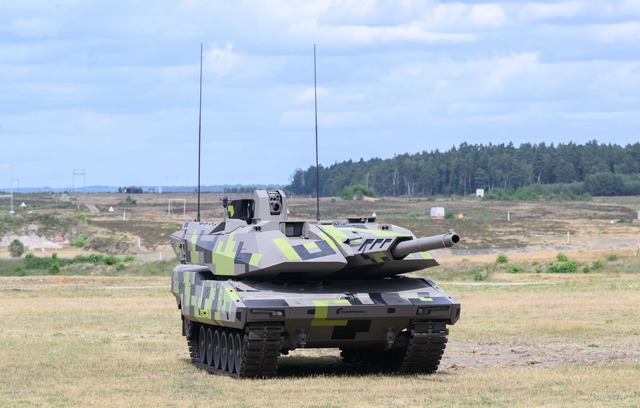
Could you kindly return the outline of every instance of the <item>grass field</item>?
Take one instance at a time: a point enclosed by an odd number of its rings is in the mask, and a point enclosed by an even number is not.
[[[453,226],[463,239],[455,251],[435,251],[442,266],[416,274],[431,277],[463,304],[460,322],[450,328],[449,344],[436,375],[388,375],[369,368],[342,365],[337,350],[298,350],[280,358],[279,377],[267,380],[236,380],[204,373],[190,365],[185,338],[181,337],[179,312],[169,289],[169,273],[174,264],[167,235],[194,214],[193,194],[171,196],[147,194],[136,197],[137,205],[125,204],[122,195],[92,194],[76,197],[72,203],[60,203],[52,197],[26,197],[45,232],[69,231],[69,241],[82,232],[99,247],[116,254],[135,253],[135,261],[114,265],[73,263],[55,272],[25,268],[24,259],[11,260],[5,247],[0,252],[0,353],[0,406],[100,406],[146,407],[150,406],[409,407],[455,406],[640,407],[640,224],[634,222],[640,203],[639,197],[595,199],[590,202],[489,202],[467,198],[439,198],[435,201],[405,198],[386,198],[376,202],[354,202],[322,199],[323,219],[344,219],[347,215],[377,213],[379,221],[409,227],[418,236],[440,234]],[[314,219],[315,201],[296,197],[289,204],[292,219]],[[37,257],[70,258],[96,249],[65,247],[33,250]],[[213,220],[222,217],[218,194],[204,196],[203,220]],[[429,208],[442,205],[451,213],[464,215],[462,219],[430,220]],[[186,214],[167,215],[167,198],[187,199]],[[36,230],[28,215],[22,215],[24,226],[14,234],[22,238]],[[576,264],[571,273],[549,273],[566,262]],[[77,208],[82,208],[91,224],[77,218]],[[4,229],[16,224],[4,213]],[[47,217],[62,212],[64,217]]]
[[[98,277],[80,276],[0,277],[0,366],[0,406],[214,406],[237,407],[272,406],[290,407],[465,406],[623,406],[634,407],[640,404],[640,280],[638,273],[610,273],[558,275],[556,280],[527,285],[442,282],[443,288],[463,302],[462,319],[451,328],[449,345],[439,371],[433,375],[395,376],[339,364],[336,350],[303,350],[281,358],[279,378],[264,380],[238,380],[207,374],[189,365],[186,342],[180,332],[179,313],[168,287],[168,277]],[[536,275],[520,274],[519,281],[535,282]],[[514,276],[496,276],[496,280],[508,283]]]

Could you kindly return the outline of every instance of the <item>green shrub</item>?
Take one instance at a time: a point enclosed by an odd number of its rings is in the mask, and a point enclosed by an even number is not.
[[[499,264],[503,264],[508,262],[508,257],[504,254],[500,254],[497,256],[496,263]]]
[[[524,272],[524,267],[523,267],[520,265],[513,265],[509,267],[506,272],[509,273],[519,273]]]
[[[25,256],[24,261],[24,265],[26,269],[41,269],[45,270],[49,268],[50,262],[50,258],[41,258],[37,257],[31,252]]]
[[[125,264],[120,262],[121,263],[117,263],[115,266],[116,271],[120,271],[119,272],[124,270],[125,268]]]
[[[86,256],[86,260],[85,262],[97,264],[103,262],[104,256],[100,254],[92,253]]]
[[[87,215],[82,212],[78,212],[74,215],[76,215],[76,218],[82,221],[87,224],[91,224],[92,222],[92,221]]]
[[[557,264],[553,263],[548,267],[547,272],[554,273],[572,273],[577,271],[578,267],[578,266],[577,262],[573,261],[567,261]]]
[[[106,255],[91,253],[92,254],[85,255],[79,254],[74,258],[73,262],[78,263],[88,263],[109,265],[109,266],[118,264],[121,261],[119,257],[115,255]],[[134,256],[130,255],[127,257],[129,258],[125,257],[125,260],[134,260]]]
[[[561,262],[565,262],[569,261],[569,257],[565,254],[561,252],[559,252],[556,257],[557,260]]]
[[[133,262],[135,260],[135,256],[133,255],[126,255],[124,258],[124,262]]]
[[[480,281],[484,281],[486,278],[486,276],[482,274],[482,272],[478,270],[475,270],[472,276],[473,281],[480,282]]]
[[[607,261],[612,262],[617,260],[618,259],[618,255],[614,253],[611,253],[606,256]]]
[[[23,261],[23,265],[25,269],[36,270],[47,270],[51,272],[52,265],[58,264],[58,268],[71,264],[74,262],[72,259],[68,259],[64,258],[60,259],[56,256],[48,257],[36,257],[33,253],[29,253],[25,257]]]
[[[79,235],[75,240],[71,242],[72,247],[81,248],[85,246],[85,239],[84,235]]]
[[[373,190],[372,190],[361,184],[355,184],[344,187],[339,196],[344,200],[350,200],[354,199],[361,200],[366,196],[373,197],[374,195]]]
[[[103,259],[103,255],[92,253],[91,254],[85,255],[80,254],[78,255],[74,258],[75,262],[80,263],[101,263]]]
[[[114,265],[119,262],[119,258],[117,256],[113,255],[109,255],[105,257],[104,257],[102,261],[104,264],[109,265]]]
[[[603,268],[604,264],[604,261],[599,259],[598,260],[594,260],[592,263],[592,268],[595,270]]]
[[[20,257],[24,252],[25,250],[24,244],[19,240],[18,239],[14,239],[9,245],[9,251],[11,255],[11,257],[16,258]]]
[[[54,275],[59,273],[60,271],[60,265],[58,262],[54,262],[50,264],[48,269],[49,273],[50,274]]]

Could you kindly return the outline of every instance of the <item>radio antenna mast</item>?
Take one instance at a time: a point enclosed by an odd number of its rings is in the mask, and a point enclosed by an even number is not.
[[[200,172],[201,152],[201,122],[202,100],[202,77],[203,45],[201,42],[200,63],[200,71],[199,94],[199,110],[198,149],[198,171],[197,194],[197,212],[196,221],[200,223],[200,193],[201,185],[200,178],[201,170]]]
[[[316,219],[319,223],[320,219],[320,208],[319,185],[319,178],[318,141],[318,130],[317,107],[317,93],[316,70],[316,46],[314,43],[314,98],[315,120],[315,142],[316,164],[316,192],[317,208]]]

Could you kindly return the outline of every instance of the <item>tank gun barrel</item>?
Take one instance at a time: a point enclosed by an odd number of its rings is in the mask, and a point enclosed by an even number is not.
[[[427,237],[406,241],[399,242],[391,251],[392,255],[396,258],[401,258],[411,253],[420,252],[448,247],[451,247],[460,241],[460,237],[456,234],[454,230],[450,230],[445,234]]]

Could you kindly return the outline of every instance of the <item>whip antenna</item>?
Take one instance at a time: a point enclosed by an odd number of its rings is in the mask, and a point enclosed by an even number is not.
[[[201,42],[200,68],[199,97],[199,113],[198,146],[198,171],[197,194],[197,214],[196,221],[200,223],[200,191],[201,187],[200,176],[201,171],[200,170],[201,146],[201,122],[202,100],[202,76],[203,46]]]
[[[317,95],[316,72],[316,46],[314,43],[314,98],[315,120],[315,142],[316,164],[316,189],[317,209],[316,218],[319,223],[320,220],[320,208],[319,185],[319,180],[318,147],[318,131],[317,108]]]

